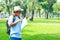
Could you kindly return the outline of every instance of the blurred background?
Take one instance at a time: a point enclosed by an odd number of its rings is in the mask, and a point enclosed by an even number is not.
[[[53,18],[60,19],[60,0],[0,0],[0,19],[4,19],[5,17],[5,19],[9,17],[13,12],[13,7],[17,5],[20,5],[22,9],[23,7],[24,11],[23,10],[22,15],[26,16],[24,17],[30,18],[30,21],[33,21],[33,18],[46,18],[44,19]]]
[[[24,9],[24,10],[25,11],[21,12],[21,16],[23,16],[27,18],[28,25],[25,27],[24,28],[22,31],[22,40],[60,40],[60,0],[0,0],[0,40],[11,40],[9,38],[9,34],[8,36],[6,32],[7,30],[6,25],[6,21],[9,17],[9,16],[13,14],[13,10],[14,6],[15,6],[19,5],[20,7]]]

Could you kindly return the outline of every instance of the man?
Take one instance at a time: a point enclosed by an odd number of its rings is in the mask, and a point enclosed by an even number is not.
[[[15,15],[11,15],[8,20],[8,24],[10,28],[10,39],[13,40],[21,40],[21,26],[22,22],[20,22],[24,19],[23,18],[19,19],[20,13],[23,9],[20,8],[20,6],[15,6],[14,9],[14,14]],[[13,16],[15,17],[15,21],[13,23]]]

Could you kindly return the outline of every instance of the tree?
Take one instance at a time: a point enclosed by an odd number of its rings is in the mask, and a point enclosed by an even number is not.
[[[7,10],[7,12],[9,13],[9,17],[11,15],[10,10],[11,12],[10,5],[12,1],[13,0],[5,0],[6,5],[5,3]]]
[[[4,2],[0,2],[0,12],[4,10],[5,6]]]
[[[50,13],[54,10],[52,8],[53,4],[57,1],[55,0],[43,0],[42,4],[41,2],[42,8],[44,8],[46,11],[46,19],[48,19],[48,13]]]
[[[26,17],[27,9],[27,4],[28,0],[23,0],[23,7],[24,11],[23,12],[23,16]]]
[[[36,0],[33,0],[32,3],[32,18],[31,16],[30,21],[33,21],[34,15],[35,6]]]
[[[55,10],[53,12],[58,14],[58,20],[59,18],[60,14],[59,16],[60,12],[60,2],[57,2],[59,3],[55,3],[53,6],[53,10]]]
[[[42,8],[42,6],[41,6],[39,1],[37,1],[35,9],[39,14],[39,17],[41,17],[41,15],[40,11]]]

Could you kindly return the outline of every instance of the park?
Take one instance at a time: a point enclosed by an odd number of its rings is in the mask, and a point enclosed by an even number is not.
[[[60,21],[58,20],[54,21],[54,20],[49,21],[49,18],[46,22],[46,18],[45,20],[41,19],[37,20],[33,20],[36,22],[31,22],[27,21],[29,22],[27,26],[22,30],[22,40],[60,40]],[[0,23],[0,27],[1,25],[0,30],[0,40],[6,40],[4,39],[9,40],[9,35],[6,34],[6,24],[5,23]],[[41,20],[41,22],[38,23],[37,21],[38,21]],[[4,19],[3,21],[5,22]],[[2,22],[2,20],[0,21]],[[42,20],[43,20],[44,21],[42,21]],[[52,21],[52,22],[51,23],[51,21]]]
[[[19,16],[24,17],[22,16],[26,17],[26,19],[28,23],[23,29],[22,31],[21,29],[22,35],[22,40],[60,40],[60,2],[57,0],[24,0],[26,1],[22,0],[14,0],[16,1],[12,0],[8,0],[10,1],[4,0],[6,1],[2,0],[4,1],[1,0],[0,3],[0,40],[10,40],[10,36],[6,33],[7,31],[6,24],[7,18],[8,20],[9,16],[13,14],[13,7],[19,5],[22,9],[23,7],[24,11],[20,13],[22,14]]]

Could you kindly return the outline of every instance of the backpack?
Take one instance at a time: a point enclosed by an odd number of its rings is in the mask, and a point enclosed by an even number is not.
[[[7,30],[7,34],[10,35],[10,28],[8,24],[8,19],[6,22]],[[16,21],[15,20],[15,16],[13,16],[13,21],[12,22]],[[19,15],[18,18],[20,19]]]

